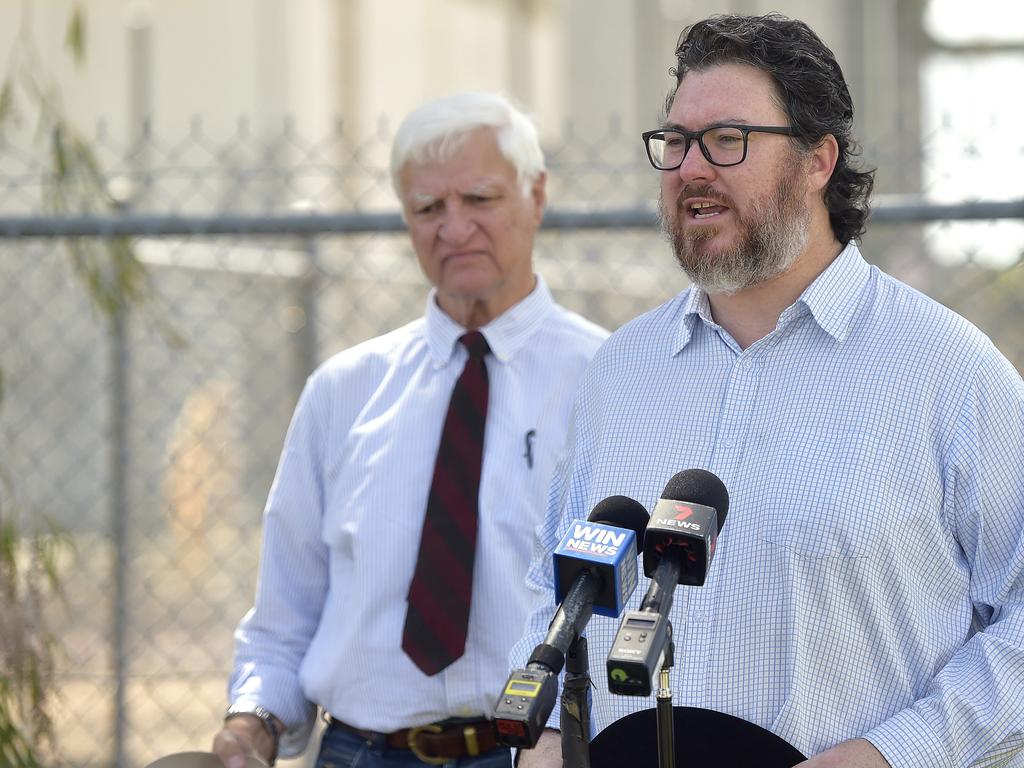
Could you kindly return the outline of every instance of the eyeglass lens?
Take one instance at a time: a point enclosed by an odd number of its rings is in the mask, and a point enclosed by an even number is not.
[[[729,165],[741,162],[743,158],[745,138],[742,130],[732,127],[719,127],[706,130],[699,138],[713,163],[721,165]],[[672,131],[667,131],[653,134],[648,141],[651,157],[658,168],[675,168],[681,164],[692,140],[683,134]]]

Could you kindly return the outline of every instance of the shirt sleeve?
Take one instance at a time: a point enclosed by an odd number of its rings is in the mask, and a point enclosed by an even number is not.
[[[328,551],[321,537],[323,502],[322,472],[327,401],[314,376],[307,383],[293,416],[263,517],[263,540],[254,606],[240,623],[235,633],[235,656],[228,694],[233,703],[259,704],[273,713],[287,726],[280,745],[281,757],[295,756],[304,749],[314,722],[315,708],[303,695],[298,671],[319,621],[328,585]]]
[[[969,638],[936,673],[921,699],[865,734],[895,768],[918,766],[992,766],[1000,764],[1024,746],[1024,710],[1021,706],[1021,693],[1024,689],[1024,383],[1008,361],[993,348],[979,366],[976,383],[964,403],[945,459],[944,513],[970,570],[970,596],[975,622]]]
[[[566,453],[555,470],[550,486],[546,514],[536,531],[534,550],[526,577],[526,586],[534,598],[534,609],[529,615],[523,637],[510,650],[510,668],[515,669],[525,666],[533,650],[546,636],[548,626],[556,609],[552,559],[553,552],[572,521],[586,517],[586,500],[590,474],[585,460],[588,454],[584,435],[580,428],[582,420],[580,409],[583,398],[578,398],[570,419]],[[555,705],[547,723],[548,728],[560,729],[560,707]],[[559,684],[559,696],[556,701],[560,700],[561,678]]]

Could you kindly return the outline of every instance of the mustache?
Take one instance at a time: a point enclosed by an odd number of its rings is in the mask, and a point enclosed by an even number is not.
[[[733,210],[736,206],[730,196],[717,190],[709,184],[685,184],[681,189],[675,201],[675,206],[677,210],[682,210],[683,200],[694,197],[700,197],[707,198]]]

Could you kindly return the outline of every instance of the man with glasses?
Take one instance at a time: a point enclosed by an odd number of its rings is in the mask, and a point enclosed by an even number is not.
[[[1009,362],[969,322],[866,263],[859,250],[873,177],[853,166],[852,101],[835,56],[803,22],[773,16],[715,16],[685,29],[677,47],[676,82],[662,126],[643,135],[650,163],[659,171],[662,226],[691,285],[678,296],[617,330],[594,358],[578,395],[569,458],[555,475],[540,551],[527,576],[533,587],[551,599],[550,552],[568,526],[608,495],[625,493],[652,509],[666,481],[682,468],[702,467],[722,478],[730,496],[728,518],[704,587],[677,587],[671,615],[675,654],[670,675],[674,704],[724,712],[771,730],[809,757],[806,767],[1024,766],[1024,382]],[[595,687],[592,716],[596,732],[653,701],[609,694],[603,666],[620,621],[594,616],[587,629]],[[523,753],[521,768],[560,765],[558,735],[546,731],[536,749]],[[550,607],[535,612],[511,662],[520,665],[543,636]],[[628,608],[636,609],[650,582],[642,578]],[[677,735],[676,751],[685,755],[685,735]]]

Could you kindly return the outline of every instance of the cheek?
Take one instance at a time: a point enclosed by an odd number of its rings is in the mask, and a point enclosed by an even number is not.
[[[431,232],[428,228],[413,225],[409,227],[409,235],[411,244],[417,259],[423,271],[430,275],[434,259],[432,255],[433,251],[434,238]]]
[[[665,206],[670,212],[674,212],[681,187],[681,180],[677,174],[668,172],[661,172],[660,189],[662,199]]]
[[[408,225],[408,233],[413,246],[417,253],[429,253],[435,238],[435,227],[421,223]]]
[[[526,217],[513,215],[507,213],[495,212],[489,215],[480,216],[477,220],[477,226],[480,233],[493,247],[499,247],[520,236],[524,228],[530,226]]]
[[[506,253],[515,253],[532,250],[532,244],[538,224],[536,220],[527,212],[523,212],[522,214],[504,219],[491,230],[494,242],[498,243]]]
[[[672,174],[664,174],[660,184],[659,206],[662,214],[667,222],[671,223],[675,223],[678,218],[677,205],[680,191],[678,183],[666,178]]]

